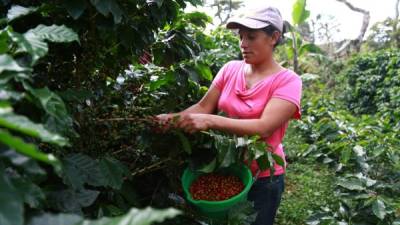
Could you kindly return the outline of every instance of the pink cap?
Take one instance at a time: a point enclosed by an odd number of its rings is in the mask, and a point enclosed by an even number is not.
[[[280,12],[277,8],[269,6],[265,6],[263,7],[259,7],[250,11],[245,12],[229,19],[226,25],[227,29],[237,29],[241,25],[253,29],[258,29],[266,27],[272,25],[278,29],[282,34],[283,26],[283,21]]]

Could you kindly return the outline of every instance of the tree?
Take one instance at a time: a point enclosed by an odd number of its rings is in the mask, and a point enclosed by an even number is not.
[[[229,18],[230,18],[233,11],[238,9],[243,5],[243,1],[241,0],[212,0],[210,1],[204,0],[204,5],[213,8],[217,10],[215,14],[215,15],[219,20],[219,24],[221,25],[226,23]]]
[[[343,3],[353,11],[364,14],[363,15],[363,21],[359,34],[357,38],[351,41],[345,43],[344,46],[340,47],[339,51],[337,51],[337,55],[338,54],[345,50],[351,45],[353,45],[354,46],[356,51],[359,52],[361,47],[362,42],[369,24],[370,19],[370,15],[369,11],[356,7],[350,3],[346,0],[335,0],[342,3]]]

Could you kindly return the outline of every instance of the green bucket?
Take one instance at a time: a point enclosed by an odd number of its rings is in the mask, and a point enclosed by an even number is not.
[[[247,195],[252,185],[253,181],[252,173],[247,166],[243,165],[236,165],[225,169],[221,170],[221,173],[232,175],[239,177],[245,186],[243,191],[237,195],[229,199],[221,201],[215,201],[197,200],[193,199],[190,193],[189,189],[192,182],[196,180],[198,176],[205,173],[196,172],[186,168],[182,176],[182,184],[186,199],[190,203],[196,207],[200,212],[202,214],[210,218],[223,219],[227,214],[228,210],[238,203],[243,201],[247,199]]]

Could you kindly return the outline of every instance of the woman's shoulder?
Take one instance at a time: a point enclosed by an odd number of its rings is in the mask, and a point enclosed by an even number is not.
[[[282,80],[287,81],[296,81],[301,82],[301,77],[294,71],[290,69],[286,68],[284,68],[284,70],[280,74],[279,78]]]
[[[237,70],[243,67],[244,63],[245,64],[243,60],[232,60],[225,63],[224,68],[226,69],[233,70]]]
[[[284,68],[284,75],[289,77],[300,78],[300,76],[294,71],[288,68]]]

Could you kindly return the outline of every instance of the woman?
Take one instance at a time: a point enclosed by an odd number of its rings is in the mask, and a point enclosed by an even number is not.
[[[273,58],[274,48],[281,42],[284,29],[284,24],[279,11],[275,7],[262,6],[255,10],[250,11],[228,21],[227,28],[232,29],[238,29],[240,40],[240,46],[243,60],[229,62],[223,66],[213,81],[211,86],[203,98],[196,104],[179,113],[180,117],[177,126],[190,133],[211,129],[221,130],[238,135],[259,135],[272,147],[274,152],[284,158],[282,142],[288,123],[291,118],[299,119],[301,115],[300,108],[300,103],[302,84],[300,77],[292,71],[280,66]],[[249,200],[254,202],[254,206],[258,213],[255,223],[257,225],[272,225],[279,205],[284,187],[284,176],[285,168],[275,165],[275,171],[273,179],[269,179],[270,171],[262,171],[259,175],[248,196]],[[166,122],[177,114],[164,114],[157,116],[162,122]],[[227,113],[228,117],[224,117],[212,114],[217,110]],[[251,168],[254,175],[258,170],[257,163],[253,162]]]

